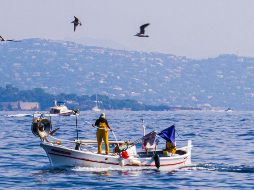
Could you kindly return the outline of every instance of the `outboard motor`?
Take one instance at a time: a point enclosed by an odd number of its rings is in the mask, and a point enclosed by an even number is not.
[[[155,165],[157,168],[158,170],[160,167],[160,159],[158,154],[155,154],[153,157],[155,164]]]

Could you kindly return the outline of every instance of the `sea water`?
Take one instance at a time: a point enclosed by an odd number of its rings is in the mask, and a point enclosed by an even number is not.
[[[219,189],[254,189],[254,112],[242,112],[238,111],[228,112],[223,111],[219,112],[213,111],[176,111],[154,112],[112,111],[105,111],[109,123],[113,129],[118,140],[134,140],[142,136],[143,131],[141,119],[144,119],[147,133],[154,130],[159,131],[174,124],[177,132],[176,137],[178,147],[187,145],[187,140],[191,139],[193,144],[192,155],[192,166],[168,172],[155,170],[113,170],[105,168],[90,168],[82,167],[57,169],[51,168],[47,157],[43,149],[39,146],[40,142],[38,138],[33,135],[30,129],[32,120],[31,113],[17,112],[0,112],[0,189],[60,189],[64,188],[73,189],[93,189],[97,188],[108,189]],[[76,137],[75,117],[58,117],[52,117],[53,128],[61,127],[54,137],[73,141]],[[82,139],[95,139],[96,129],[91,126],[100,113],[90,112],[81,112],[78,121],[79,137]],[[110,139],[114,140],[114,136],[110,133]]]

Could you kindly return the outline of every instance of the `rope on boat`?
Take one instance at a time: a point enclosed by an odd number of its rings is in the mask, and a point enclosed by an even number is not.
[[[112,133],[115,139],[116,142],[117,140],[116,136],[113,130],[111,130]],[[119,143],[117,143],[118,148],[119,147]]]
[[[81,143],[81,144],[86,145],[85,150],[92,152],[95,152],[91,150],[93,149],[97,149],[91,145],[85,143]],[[52,136],[50,136],[51,138],[56,140],[57,142],[59,140],[65,142],[76,143],[76,141],[68,140],[61,140],[56,138]]]
[[[116,141],[118,141],[115,134],[113,130],[112,129],[112,133]]]
[[[64,140],[62,138],[61,141],[68,142],[75,143],[75,141],[69,140]],[[56,140],[60,140],[61,139],[58,139],[52,136],[49,137],[52,138]]]

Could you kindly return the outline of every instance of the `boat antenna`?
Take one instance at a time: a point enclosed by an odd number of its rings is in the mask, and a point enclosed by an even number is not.
[[[98,107],[97,103],[98,103],[97,97],[97,93],[96,96],[96,107]]]
[[[52,118],[49,112],[50,125],[50,131],[52,131]]]
[[[143,136],[147,135],[146,134],[146,126],[144,124],[144,119],[143,118],[141,119],[143,130]]]

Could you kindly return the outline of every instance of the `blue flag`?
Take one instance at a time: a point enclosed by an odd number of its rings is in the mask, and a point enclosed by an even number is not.
[[[168,141],[175,145],[176,144],[175,139],[175,126],[173,125],[163,130],[159,133],[158,134],[158,135],[167,141]]]

